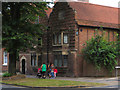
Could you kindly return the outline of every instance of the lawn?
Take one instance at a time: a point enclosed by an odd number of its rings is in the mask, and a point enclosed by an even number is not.
[[[23,78],[25,79],[11,80],[3,80],[2,83],[10,84],[21,85],[35,87],[56,87],[71,86],[103,86],[106,84],[98,83],[85,82],[75,81],[70,81],[62,80],[48,79],[44,79],[30,78]]]

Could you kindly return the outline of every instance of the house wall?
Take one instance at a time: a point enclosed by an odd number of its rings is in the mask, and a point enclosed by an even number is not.
[[[2,72],[7,72],[8,70],[9,57],[9,53],[7,53],[7,65],[5,65],[3,64],[4,62],[4,58],[3,54],[5,50],[5,48],[2,48],[2,68]]]
[[[76,39],[76,44],[78,44],[78,46],[76,47],[78,51],[77,56],[78,56],[77,59],[77,68],[78,68],[77,72],[78,72],[77,76],[113,76],[115,75],[115,71],[112,72],[112,74],[108,74],[109,72],[104,68],[101,69],[101,71],[98,71],[92,64],[88,63],[83,59],[82,50],[84,48],[83,44],[86,44],[86,41],[89,40],[96,35],[96,30],[94,29],[98,29],[98,33],[101,35],[103,32],[104,31],[99,30],[99,28],[85,27],[79,27],[79,34],[80,35],[76,36],[77,41]],[[105,32],[104,37],[106,39],[109,41],[114,41],[116,40],[116,36],[115,36],[117,32],[117,30],[111,29],[104,29]]]
[[[61,76],[76,76],[74,75],[78,72],[76,72],[76,57],[75,42],[75,32],[76,28],[75,13],[73,9],[69,7],[69,5],[68,4],[64,2],[65,3],[59,2],[61,3],[56,3],[56,4],[53,9],[53,11],[50,16],[49,21],[50,32],[49,33],[50,37],[49,48],[49,52],[51,53],[49,57],[49,62],[53,62],[54,64],[54,55],[57,54],[61,53],[63,55],[68,55],[68,63],[67,67],[61,66],[63,67],[58,67],[58,74]],[[61,44],[55,45],[53,45],[53,34],[57,34],[55,33],[61,33]],[[68,39],[69,44],[68,42],[68,44],[64,44],[63,41],[63,34],[66,33],[67,33],[69,38]],[[64,13],[63,18],[65,19],[59,19],[59,13],[62,12]],[[66,73],[63,73],[64,72]]]
[[[35,46],[37,47],[33,50],[30,49],[25,52],[23,52],[21,51],[19,55],[19,61],[17,61],[16,65],[17,63],[17,70],[21,72],[22,74],[22,58],[25,59],[25,74],[29,74],[32,75],[32,74],[36,75],[37,74],[37,70],[45,60],[46,63],[46,54],[45,54],[47,51],[47,34],[48,20],[48,16],[46,12],[45,15],[41,17],[40,15],[39,18],[39,22],[36,22],[36,24],[40,24],[41,25],[40,29],[43,34],[41,34],[42,39],[41,40],[41,45]],[[37,65],[36,66],[32,66],[31,63],[31,54],[34,54],[32,53],[36,53]]]
[[[19,70],[22,74],[22,60],[25,59],[25,74],[32,75],[36,75],[37,74],[37,70],[40,66],[39,63],[38,59],[39,61],[38,56],[39,55],[41,54],[37,53],[36,52],[37,61],[37,65],[33,66],[31,64],[31,53],[34,53],[32,52],[27,53],[27,54],[22,52],[21,54],[20,52],[19,58],[19,62],[18,63],[20,64],[17,64],[17,69],[19,69]]]

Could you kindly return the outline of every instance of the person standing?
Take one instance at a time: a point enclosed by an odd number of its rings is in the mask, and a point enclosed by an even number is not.
[[[54,76],[56,79],[56,75],[58,72],[57,68],[54,68]]]
[[[46,79],[44,78],[46,78],[45,74],[47,69],[45,62],[41,65],[42,73],[42,78]]]

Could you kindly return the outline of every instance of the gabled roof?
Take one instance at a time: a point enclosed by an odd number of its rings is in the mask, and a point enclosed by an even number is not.
[[[81,25],[96,26],[101,26],[111,28],[118,28],[118,8],[116,8],[105,6],[88,3],[80,2],[68,2],[68,3],[72,9],[74,9],[76,11],[75,16],[75,18],[78,24]]]
[[[47,10],[45,10],[46,13],[48,17],[49,17],[52,11],[52,8],[47,8]]]

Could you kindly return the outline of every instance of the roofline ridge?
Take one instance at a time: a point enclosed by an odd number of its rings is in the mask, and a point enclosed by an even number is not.
[[[104,7],[116,9],[120,9],[119,8],[110,6],[107,6],[96,4],[88,2],[77,1],[73,3],[78,3],[78,2],[91,5]],[[70,3],[69,1],[68,3]]]

